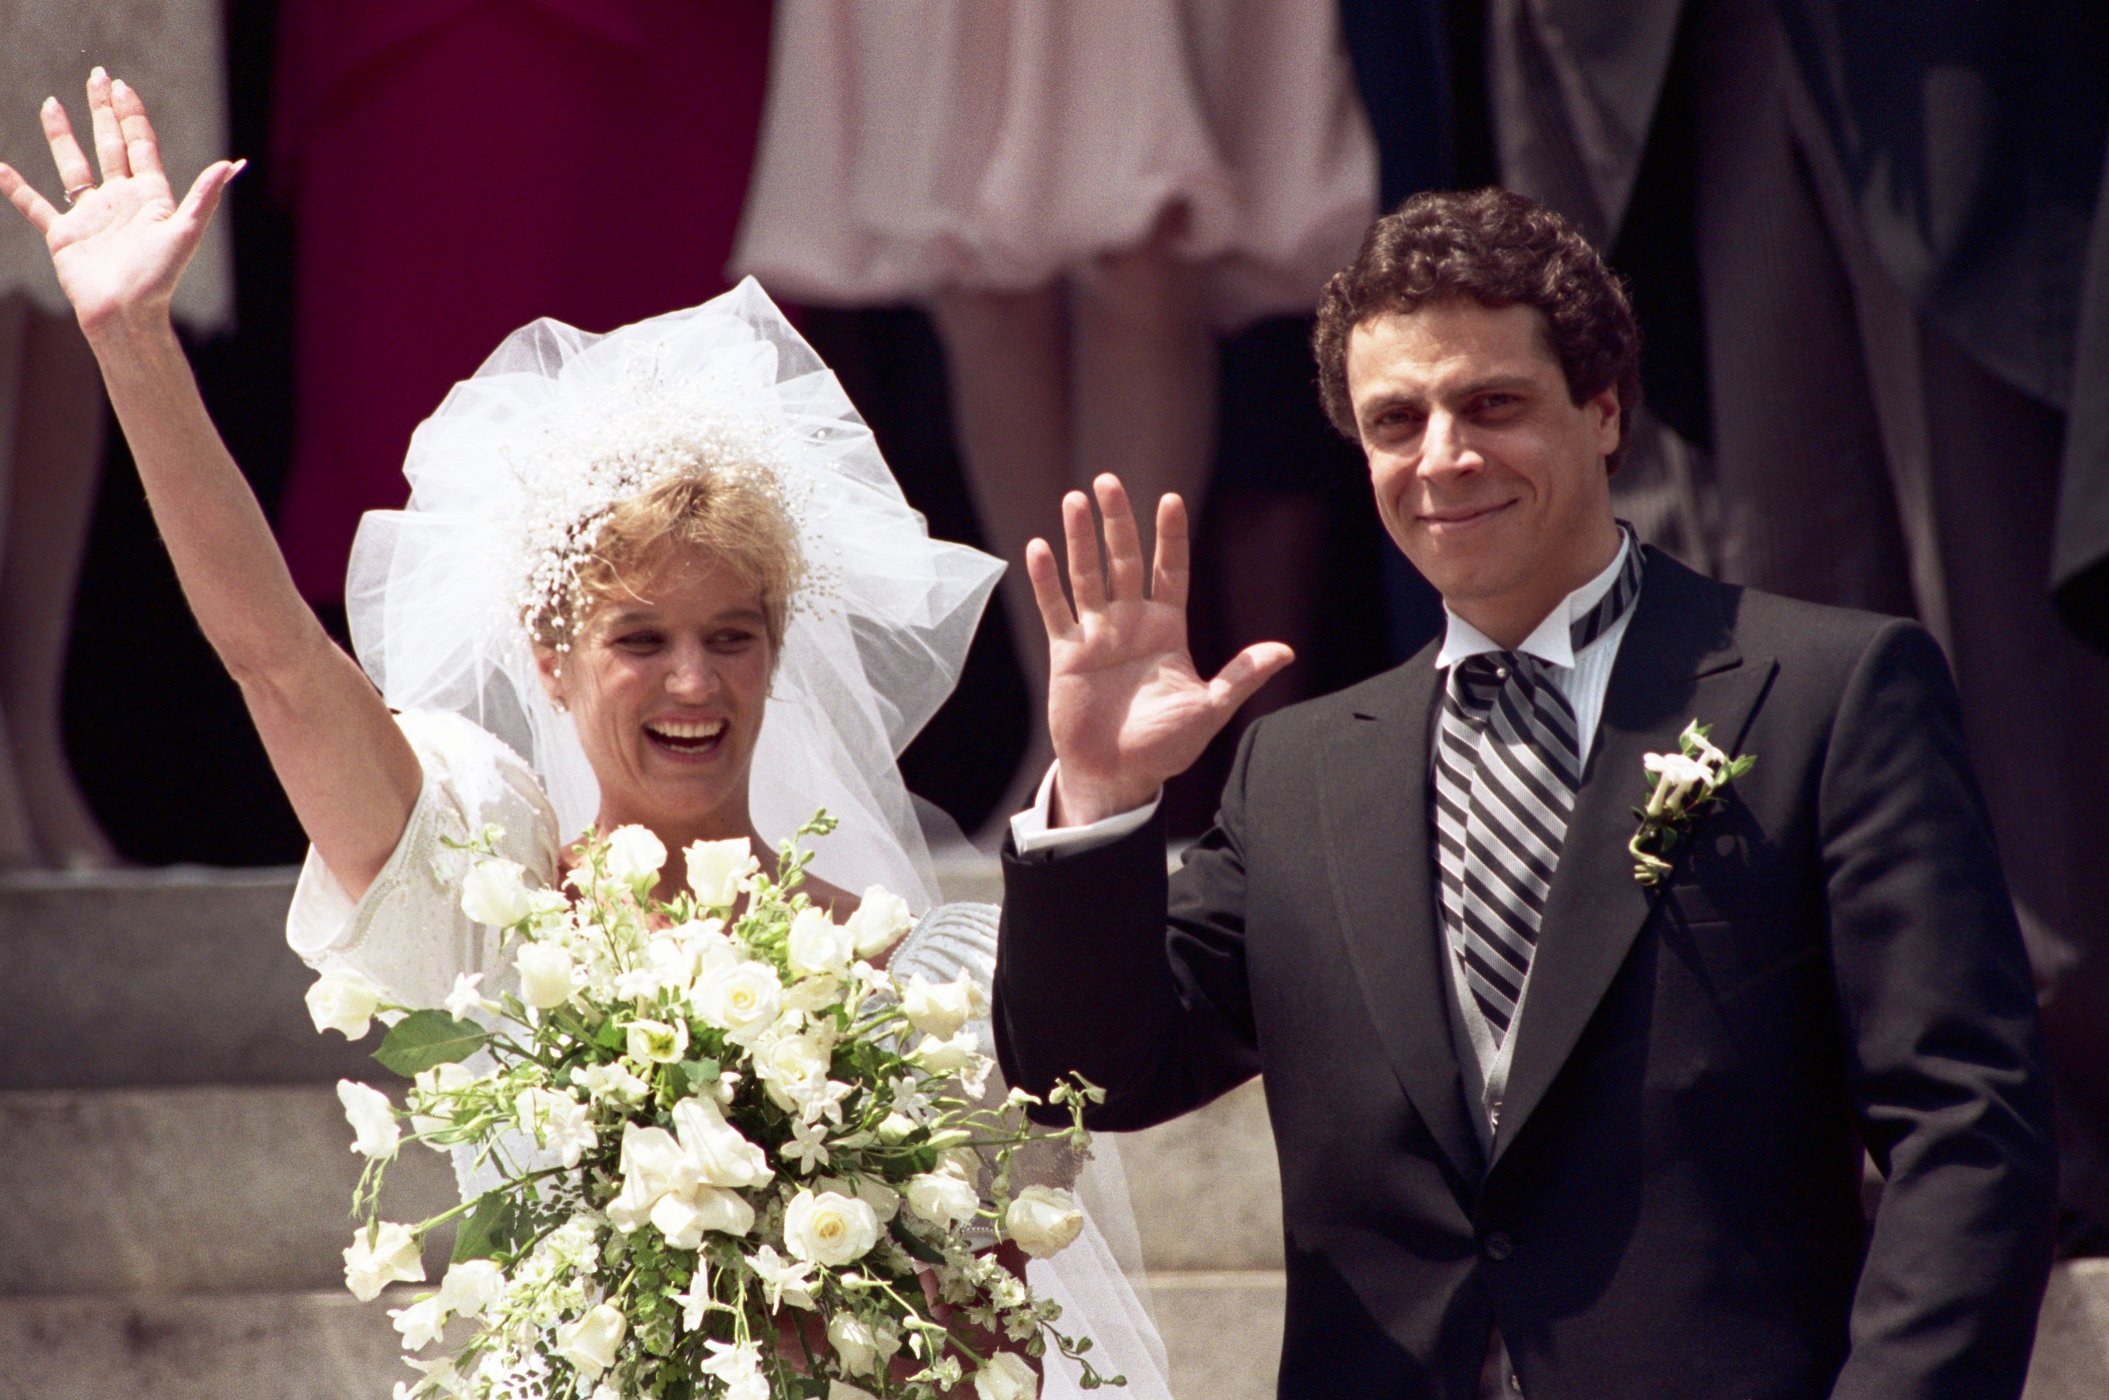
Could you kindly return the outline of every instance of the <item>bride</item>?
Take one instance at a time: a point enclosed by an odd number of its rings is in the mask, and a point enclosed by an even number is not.
[[[990,977],[995,955],[992,909],[938,904],[928,855],[893,759],[951,688],[1000,564],[968,548],[930,540],[834,378],[751,280],[712,302],[596,337],[547,320],[520,330],[416,432],[409,455],[410,509],[368,516],[352,560],[347,604],[363,669],[335,645],[295,591],[263,515],[210,421],[168,317],[173,289],[241,162],[217,161],[176,201],[140,96],[96,69],[87,86],[97,166],[91,167],[56,99],[41,110],[66,209],[0,164],[0,191],[40,234],[97,360],[189,604],[241,693],[312,847],[288,919],[288,940],[316,969],[359,971],[406,1005],[440,1005],[459,976],[507,977],[494,933],[460,911],[461,843],[492,831],[498,851],[556,888],[580,830],[642,824],[673,851],[698,841],[749,836],[768,865],[774,842],[823,806],[843,824],[816,848],[810,894],[843,915],[865,885],[883,884],[929,912],[892,955],[895,975]],[[1089,1333],[1135,1397],[1165,1395],[1162,1349],[1119,1263],[1134,1251],[1117,1167],[1102,1156],[1077,1184],[1094,1217],[1083,1245],[1031,1265],[1033,1285],[1065,1302],[1064,1326]],[[1075,1393],[1063,1363],[1049,1362],[1047,1394]]]

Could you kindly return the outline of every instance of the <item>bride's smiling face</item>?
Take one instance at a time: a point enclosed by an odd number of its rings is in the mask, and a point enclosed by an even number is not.
[[[635,574],[630,588],[601,600],[584,616],[568,654],[542,653],[543,671],[553,696],[569,710],[601,789],[600,826],[643,823],[669,844],[749,834],[748,777],[775,657],[761,591],[728,562],[703,549],[675,547]]]

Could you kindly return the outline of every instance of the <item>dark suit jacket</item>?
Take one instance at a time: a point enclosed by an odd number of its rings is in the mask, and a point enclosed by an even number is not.
[[[2055,1158],[2030,977],[1958,730],[1944,659],[1917,625],[1723,587],[1651,552],[1547,907],[1492,1161],[1478,1147],[1449,1028],[1454,1009],[1431,873],[1428,728],[1439,684],[1430,651],[1371,682],[1262,720],[1247,733],[1213,827],[1167,884],[1162,828],[1058,859],[1008,857],[995,1021],[1005,1075],[1032,1090],[1073,1069],[1110,1090],[1095,1126],[1134,1130],[1188,1111],[1262,1070],[1281,1161],[1288,1292],[1281,1395],[1469,1397],[1494,1323],[1534,1400],[2018,1396],[2048,1264]],[[1648,751],[1668,751],[1695,716],[1724,748],[1757,756],[1727,805],[1704,816],[1662,887],[1637,885],[1627,853]],[[1889,1179],[1871,1227],[1859,1204],[1863,1143]]]

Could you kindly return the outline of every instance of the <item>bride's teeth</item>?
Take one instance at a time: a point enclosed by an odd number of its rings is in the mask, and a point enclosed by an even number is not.
[[[666,738],[691,740],[713,738],[722,733],[727,723],[721,719],[717,720],[690,723],[674,722],[659,722],[646,727],[652,732]]]

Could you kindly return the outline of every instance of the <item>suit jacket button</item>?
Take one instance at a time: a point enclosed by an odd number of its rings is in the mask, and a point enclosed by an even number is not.
[[[1513,1244],[1508,1234],[1499,1230],[1485,1232],[1481,1239],[1482,1251],[1488,1259],[1496,1261],[1504,1260],[1512,1254]]]

